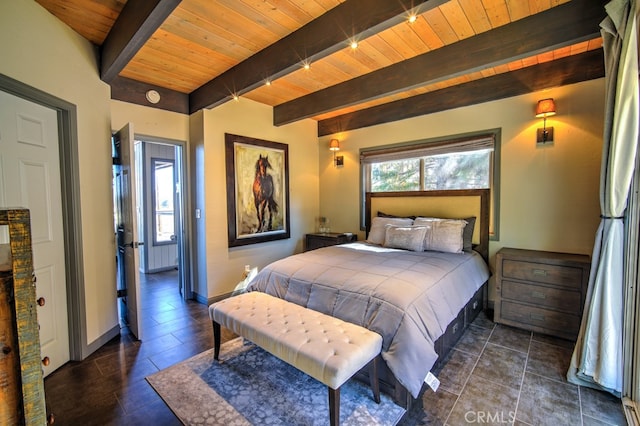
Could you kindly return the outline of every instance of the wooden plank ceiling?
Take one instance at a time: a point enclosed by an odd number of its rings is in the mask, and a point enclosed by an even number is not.
[[[243,97],[274,107],[274,124],[279,125],[306,118],[318,119],[320,135],[514,95],[532,90],[604,76],[599,22],[604,18],[604,1],[589,0],[190,0],[35,0],[84,37],[101,48],[101,78],[112,86],[112,98],[187,113]],[[153,106],[144,97],[149,88],[161,93],[161,101]],[[516,77],[529,79],[530,84],[514,85],[510,82]]]

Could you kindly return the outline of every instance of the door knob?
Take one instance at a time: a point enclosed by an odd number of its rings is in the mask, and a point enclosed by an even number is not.
[[[45,305],[45,298],[43,297],[41,297],[37,299],[37,304],[42,307],[43,306]]]

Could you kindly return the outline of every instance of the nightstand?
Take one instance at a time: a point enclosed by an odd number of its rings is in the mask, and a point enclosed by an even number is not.
[[[572,340],[576,339],[580,326],[590,270],[590,256],[573,254],[507,248],[503,248],[496,254],[496,279],[495,322]]]
[[[357,234],[333,233],[312,233],[310,234],[306,234],[305,245],[305,251],[313,250],[318,248],[353,242],[357,241]]]

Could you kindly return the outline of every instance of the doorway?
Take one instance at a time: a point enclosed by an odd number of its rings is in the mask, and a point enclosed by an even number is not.
[[[135,136],[133,143],[133,165],[135,169],[133,186],[138,204],[134,206],[133,218],[137,223],[139,264],[137,275],[140,289],[144,289],[136,303],[140,305],[139,327],[148,328],[155,323],[149,308],[157,303],[165,303],[162,299],[183,301],[192,298],[192,293],[189,284],[189,272],[185,247],[186,242],[184,202],[185,160],[183,142],[147,137]],[[118,274],[117,272],[118,308],[121,327],[127,327],[129,323],[127,304],[132,302],[127,293],[127,279],[124,270],[123,252],[117,253]],[[117,148],[114,148],[114,198],[116,234],[120,234],[118,226],[119,216],[118,186],[121,181],[119,177],[120,170],[117,159]]]
[[[82,259],[82,233],[80,216],[80,204],[78,196],[80,189],[78,150],[77,121],[77,115],[76,106],[66,101],[4,75],[0,73],[0,91],[11,94],[23,99],[56,111],[58,127],[60,168],[65,171],[60,176],[64,240],[65,269],[69,346],[69,355],[71,360],[81,360],[87,357],[94,349],[87,344],[86,335],[86,320],[84,274]],[[95,343],[103,344],[106,340]]]

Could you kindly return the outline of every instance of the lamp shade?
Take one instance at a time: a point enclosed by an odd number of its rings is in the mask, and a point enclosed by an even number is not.
[[[541,118],[551,116],[556,114],[556,106],[553,98],[546,98],[548,99],[539,100],[537,104],[536,113],[536,117]]]
[[[337,139],[332,139],[330,140],[329,149],[332,151],[339,151],[340,149],[339,140]]]

